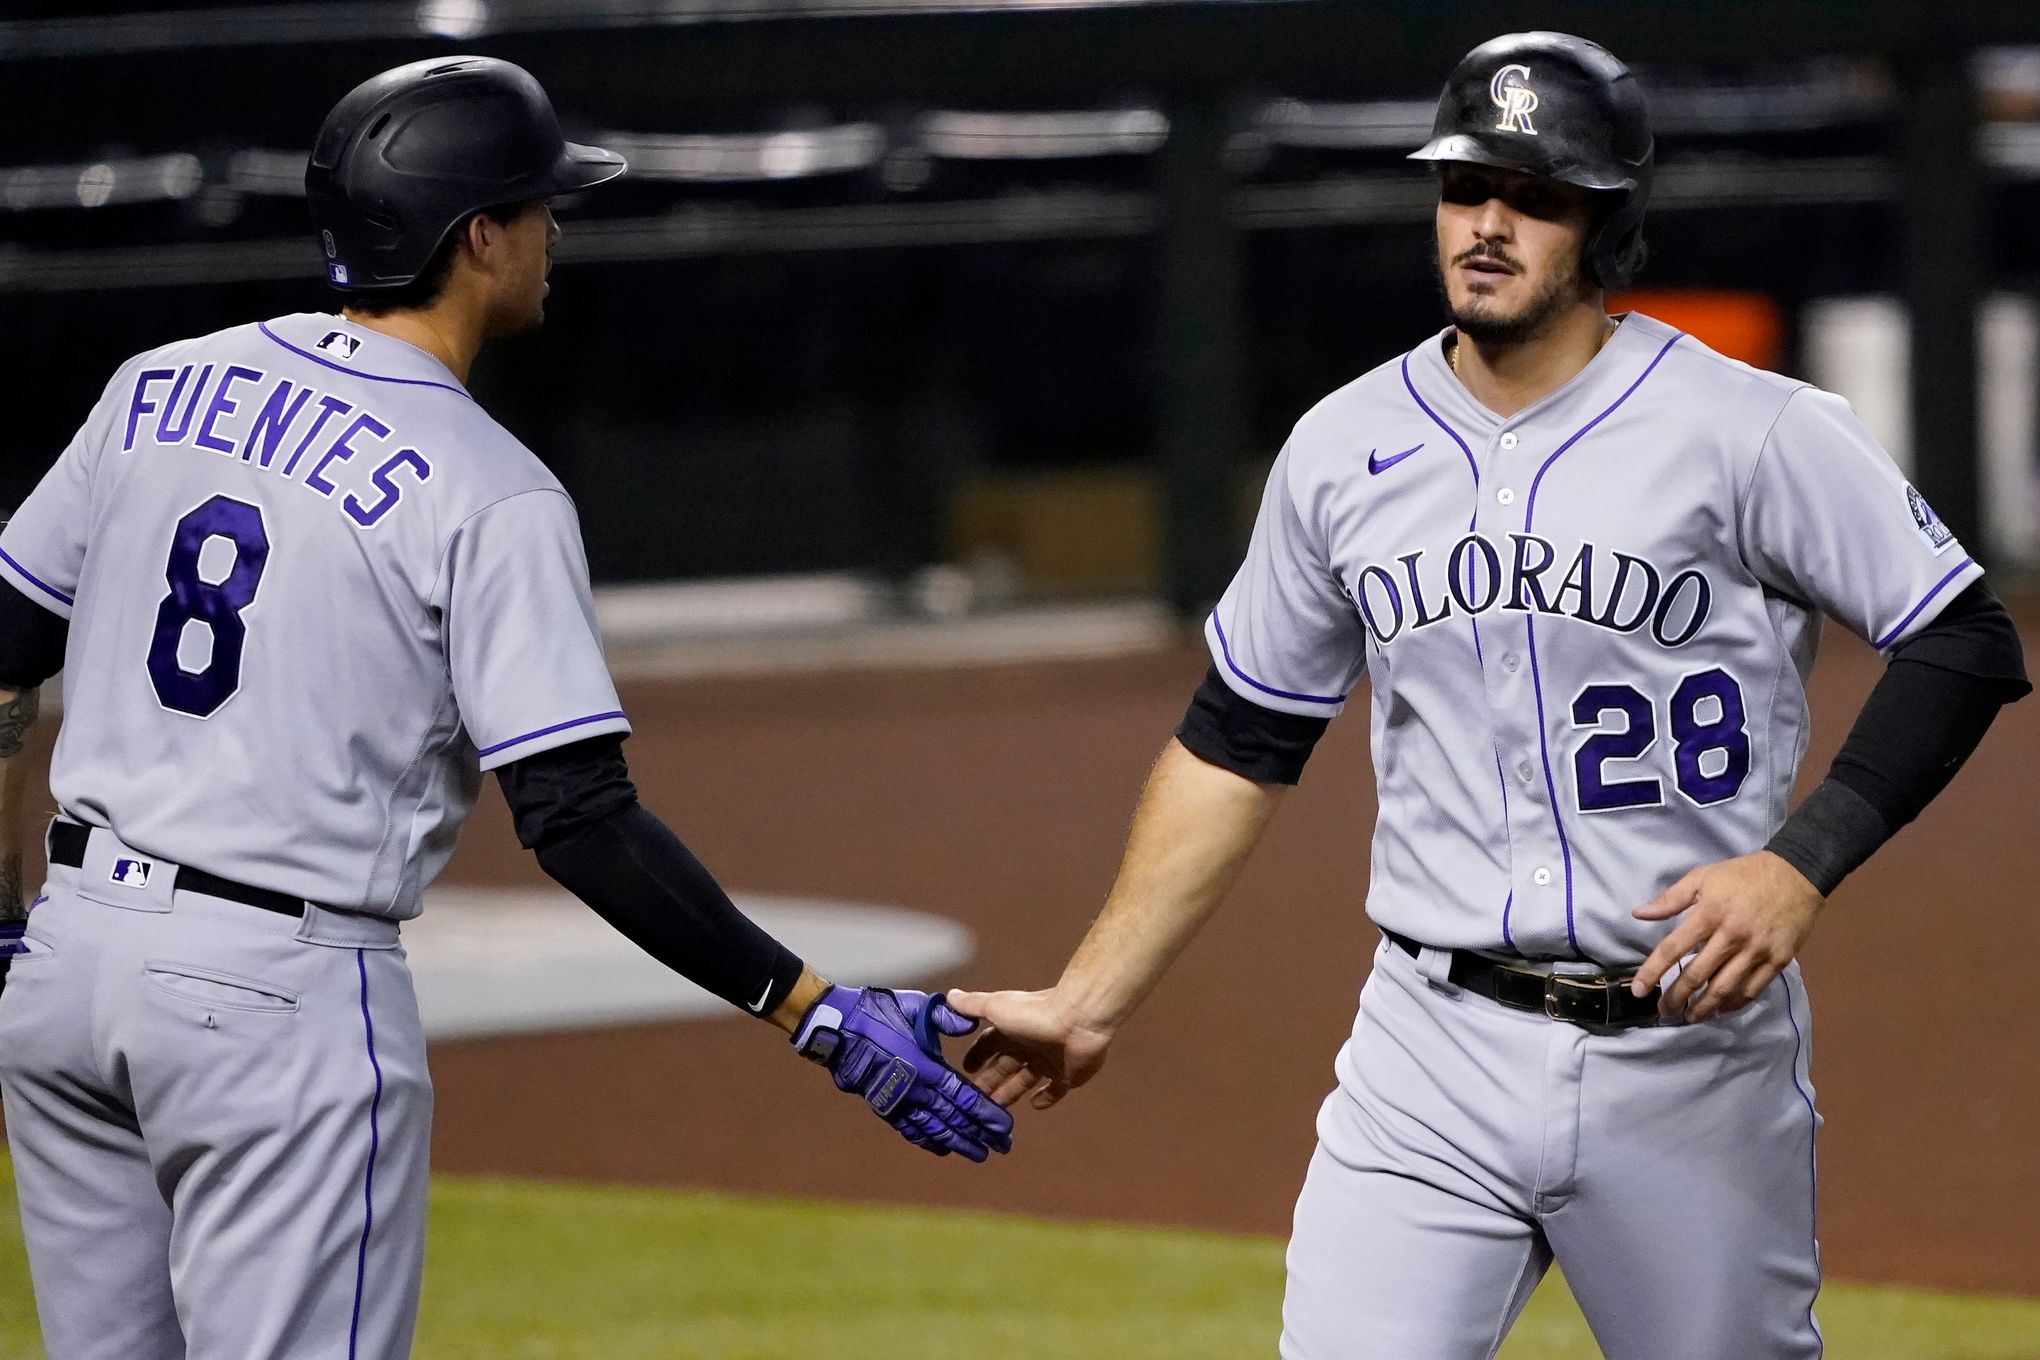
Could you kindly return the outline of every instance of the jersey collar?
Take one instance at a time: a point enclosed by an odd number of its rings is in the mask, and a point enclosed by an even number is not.
[[[420,348],[382,332],[354,324],[337,315],[326,313],[300,313],[257,324],[267,340],[317,365],[370,381],[402,386],[442,388],[467,397],[469,392],[443,363]]]
[[[1600,390],[1603,375],[1631,375],[1679,332],[1666,324],[1639,312],[1616,313],[1619,325],[1602,348],[1572,379],[1506,420],[1477,401],[1450,369],[1445,346],[1454,329],[1445,327],[1410,353],[1410,362],[1424,400],[1437,407],[1451,422],[1491,430],[1517,426],[1546,414],[1555,414],[1565,424],[1565,407],[1578,404]]]

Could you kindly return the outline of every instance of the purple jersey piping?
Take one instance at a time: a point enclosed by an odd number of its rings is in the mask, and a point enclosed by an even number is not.
[[[1257,690],[1275,697],[1296,701],[1330,705],[1344,703],[1347,696],[1325,697],[1281,690],[1265,684],[1255,679],[1242,670],[1233,660],[1224,630],[1215,609],[1211,616],[1211,622],[1221,644],[1221,653],[1229,670],[1240,679]]]
[[[1588,957],[1579,945],[1576,932],[1574,878],[1569,842],[1559,810],[1559,801],[1549,753],[1548,734],[1532,612],[1526,612],[1525,619],[1538,718],[1540,751],[1554,825],[1561,848],[1566,894],[1566,925],[1568,941],[1574,952],[1584,958]],[[1545,474],[1564,453],[1611,415],[1644,383],[1669,351],[1685,335],[1681,331],[1668,339],[1636,379],[1605,409],[1568,438],[1540,466],[1526,498],[1524,534],[1532,534],[1536,493]]]
[[[1973,563],[1973,559],[1966,558],[1934,585],[1903,619],[1890,631],[1872,644],[1873,648],[1881,650],[1897,638],[1940,592]]]
[[[75,599],[42,581],[4,550],[0,550],[0,557],[22,577],[32,584],[68,607],[75,607]]]
[[[1415,388],[1408,371],[1409,356],[1406,352],[1401,361],[1401,374],[1404,384],[1412,399],[1425,415],[1451,438],[1462,450],[1473,476],[1475,487],[1478,488],[1480,477],[1476,460],[1467,442],[1434,411],[1422,398]]]
[[[1469,520],[1468,533],[1475,531],[1478,519],[1478,494],[1480,475],[1477,462],[1467,442],[1425,402],[1415,388],[1408,369],[1409,354],[1402,357],[1400,368],[1403,382],[1414,403],[1460,447],[1467,460],[1476,496],[1475,510]],[[1499,744],[1494,740],[1491,726],[1491,740],[1504,817],[1503,834],[1506,843],[1509,835],[1509,799]],[[1503,940],[1509,949],[1515,949],[1511,926],[1513,895],[1512,888],[1505,898],[1501,923]],[[1477,618],[1469,615],[1477,663],[1485,674],[1484,653],[1480,637]],[[1469,592],[1471,588],[1472,563],[1469,559]]]
[[[1818,1133],[1818,1118],[1812,1098],[1798,1076],[1803,1049],[1803,1038],[1793,1005],[1792,988],[1789,977],[1780,977],[1783,984],[1788,1017],[1794,1033],[1794,1055],[1791,1075],[1794,1087],[1806,1107],[1810,1122],[1809,1148],[1810,1210],[1813,1226],[1812,1255],[1816,1277],[1814,1295],[1808,1302],[1807,1320],[1823,1355],[1825,1341],[1814,1316],[1814,1309],[1822,1283],[1818,1243],[1817,1192],[1817,1151],[1814,1147]]]
[[[472,399],[464,389],[452,384],[430,380],[403,378],[370,373],[331,361],[288,342],[271,330],[266,323],[258,322],[258,329],[272,341],[299,356],[321,366],[343,373],[373,381],[395,384],[429,387],[447,390]]]
[[[609,720],[626,718],[624,711],[613,711],[574,719],[516,737],[481,750],[477,753],[479,757],[486,757],[520,744],[563,731]]]
[[[357,1279],[355,1288],[347,1354],[349,1360],[356,1360],[361,1316],[365,1290],[366,1263],[373,1223],[373,1176],[379,1148],[379,1108],[383,1090],[383,1076],[376,1053],[365,962],[365,950],[357,948],[357,964],[360,981],[360,994],[367,1053],[374,1076],[374,1093],[370,1109],[370,1148],[364,1179],[365,1217],[357,1254]]]

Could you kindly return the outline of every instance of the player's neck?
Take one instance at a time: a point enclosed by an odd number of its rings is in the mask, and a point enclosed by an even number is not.
[[[373,314],[344,310],[343,315],[350,323],[402,340],[439,360],[464,385],[468,382],[470,370],[483,341],[484,328],[480,318],[469,314],[469,309],[442,303],[420,309],[405,309]]]
[[[1568,309],[1535,337],[1512,343],[1483,343],[1458,333],[1451,365],[1464,386],[1481,405],[1506,420],[1568,383],[1591,361],[1612,333],[1614,324],[1603,310],[1597,293],[1591,303]]]

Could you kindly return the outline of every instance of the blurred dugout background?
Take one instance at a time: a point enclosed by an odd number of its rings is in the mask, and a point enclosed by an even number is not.
[[[625,152],[630,178],[561,212],[567,229],[544,336],[485,356],[474,389],[486,406],[552,464],[581,504],[597,577],[607,583],[828,572],[844,610],[957,612],[1030,601],[1143,595],[1194,612],[1224,586],[1264,470],[1294,419],[1320,396],[1442,325],[1430,264],[1431,180],[1400,157],[1424,139],[1443,74],[1472,43],[1514,27],[1561,27],[1599,39],[1641,70],[1653,103],[1661,152],[1641,305],[1748,359],[1848,394],[1950,522],[2000,570],[2040,563],[2040,254],[2040,7],[2019,3],[1765,0],[1540,5],[1334,0],[469,0],[157,7],[145,15],[108,0],[11,0],[0,26],[0,341],[10,406],[0,505],[15,504],[65,443],[116,363],[141,348],[262,316],[333,307],[304,218],[303,157],[324,111],[360,78],[404,60],[471,49],[525,63],[551,90],[572,135]]]

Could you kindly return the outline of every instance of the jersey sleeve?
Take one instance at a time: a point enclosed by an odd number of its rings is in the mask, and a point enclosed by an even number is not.
[[[441,600],[454,691],[466,730],[486,771],[566,744],[630,730],[601,649],[577,515],[565,494],[548,488],[513,496],[484,509],[461,525],[449,546]]]
[[[65,451],[0,531],[0,575],[34,601],[67,620],[71,618],[82,575],[92,513],[93,472],[102,453],[116,401],[115,390],[125,386],[126,368],[114,378]]]
[[[1903,475],[1842,398],[1815,388],[1801,388],[1790,397],[1765,438],[1745,497],[1742,518],[1743,555],[1759,579],[1778,591],[1821,608],[1884,652],[1933,621],[1943,607],[1984,572]]]
[[[1365,663],[1365,635],[1356,609],[1331,570],[1320,536],[1296,501],[1291,482],[1294,437],[1271,471],[1244,561],[1208,621],[1205,634],[1219,675],[1238,696],[1274,711],[1326,719],[1340,712]]]

